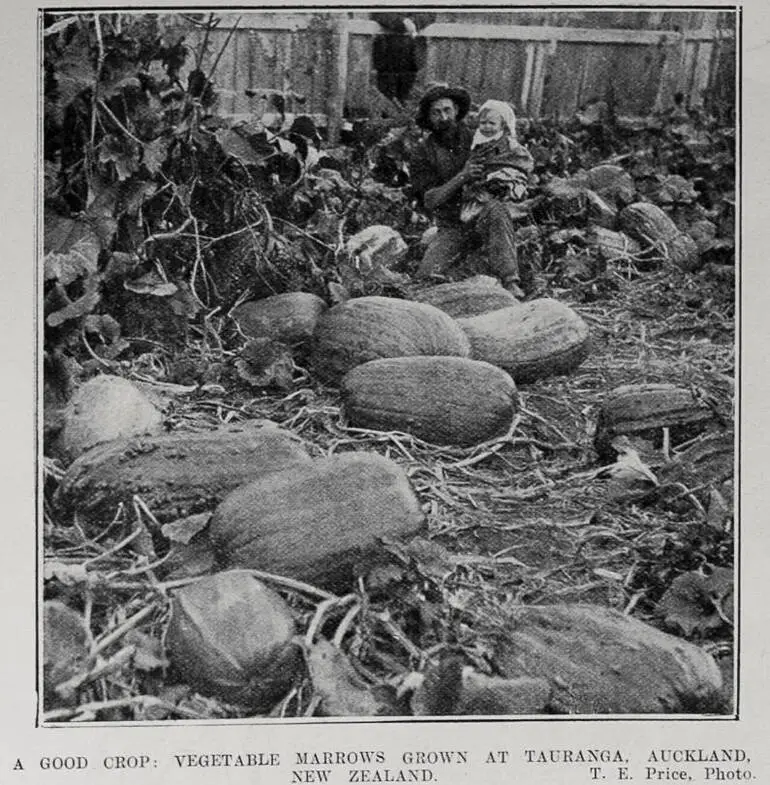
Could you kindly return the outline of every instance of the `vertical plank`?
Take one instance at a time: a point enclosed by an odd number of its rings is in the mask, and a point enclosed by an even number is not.
[[[583,45],[581,49],[581,56],[579,60],[578,70],[575,74],[573,82],[574,100],[576,107],[580,108],[585,102],[603,99],[606,88],[606,81],[600,78],[598,73],[594,73],[593,62],[601,48],[590,45]]]
[[[468,85],[472,94],[477,92],[477,71],[476,64],[478,60],[478,54],[482,42],[465,39],[456,39],[454,43],[455,56],[452,61],[458,65],[450,80],[450,84],[457,85]]]
[[[430,38],[426,40],[425,61],[425,65],[421,75],[420,93],[422,93],[430,82],[436,81],[438,68],[439,56],[439,45],[436,39]]]
[[[319,27],[315,27],[307,32],[308,59],[310,70],[309,79],[314,111],[326,112],[326,102],[328,85],[327,74],[324,67],[326,61],[324,49],[326,42],[327,34],[326,30]]]
[[[279,30],[274,32],[274,50],[275,54],[273,62],[271,85],[273,89],[284,92],[284,78],[286,49],[285,45],[287,33]],[[286,112],[292,112],[290,102],[286,101]]]
[[[692,85],[690,95],[690,106],[702,106],[704,101],[704,93],[708,87],[710,79],[710,69],[714,44],[710,42],[700,42],[694,66]],[[718,16],[716,12],[702,12],[700,31],[712,33],[716,31]]]
[[[522,112],[524,106],[521,101],[522,86],[527,62],[527,50],[525,42],[516,42],[514,47],[510,51],[508,59],[512,64],[512,73],[504,75],[505,81],[502,86],[507,100],[515,107],[518,113]]]
[[[715,88],[718,74],[720,69],[720,64],[722,53],[722,46],[720,41],[713,44],[712,49],[711,56],[708,68],[708,81],[706,89],[709,93],[713,92]]]
[[[333,145],[337,144],[342,126],[347,84],[349,44],[349,27],[346,14],[339,14],[332,35],[332,49],[331,53],[332,67],[332,72],[329,101],[327,106],[328,126],[328,142]]]
[[[261,90],[272,87],[270,62],[274,49],[272,37],[266,32],[257,30],[253,32],[252,47],[254,60],[251,71],[252,77],[250,87]],[[251,101],[250,110],[260,115],[265,111],[266,103],[261,97],[261,92]]]
[[[485,94],[486,90],[491,90],[498,94],[494,97],[502,97],[499,92],[498,84],[499,80],[499,74],[492,74],[487,71],[487,66],[491,52],[494,46],[494,42],[487,40],[479,40],[474,48],[468,50],[474,54],[468,61],[468,71],[473,74],[473,80],[468,82],[472,87],[474,93],[477,97]]]
[[[256,51],[255,42],[256,36],[253,30],[249,29],[248,32],[248,83],[247,87],[251,88],[257,85],[255,64],[256,58]],[[257,99],[255,96],[247,97],[246,99],[247,107],[247,111],[251,114],[256,114],[257,108]]]
[[[504,100],[511,101],[515,108],[517,96],[515,88],[515,46],[510,42],[498,42],[498,49],[500,56],[500,62],[494,72],[489,89],[488,97]]]
[[[489,98],[504,100],[509,100],[511,96],[511,68],[510,47],[506,46],[506,42],[497,42],[489,41],[487,44],[488,50],[485,68],[484,80],[480,86],[476,99],[480,103]]]
[[[249,58],[249,31],[238,29],[234,34],[229,45],[231,49],[233,68],[233,84],[232,111],[238,113],[244,113],[248,111],[249,105],[245,92],[249,84],[249,73],[250,69]]]
[[[544,77],[542,103],[539,113],[549,117],[556,117],[574,113],[576,106],[574,98],[574,84],[575,74],[579,66],[579,62],[575,55],[575,44],[559,42],[555,51],[555,56],[547,56],[547,71]]]
[[[320,33],[316,28],[302,32],[302,52],[305,58],[306,72],[306,89],[308,96],[308,101],[315,111],[325,112],[324,99],[325,84],[319,80],[323,75],[321,71],[321,62],[319,52],[319,41]]]
[[[673,106],[675,94],[679,91],[679,78],[685,63],[686,50],[684,37],[680,35],[665,42],[662,46],[662,54],[663,60],[660,79],[653,109],[658,112],[663,111]]]
[[[536,49],[536,45],[533,41],[526,44],[526,59],[524,75],[521,88],[520,97],[520,107],[526,111],[532,88],[533,77]]]
[[[310,112],[314,111],[314,97],[310,48],[310,41],[311,33],[306,30],[298,30],[293,34],[292,57],[292,68],[296,83],[297,91],[306,96],[306,111]]]
[[[327,24],[323,27],[319,27],[316,39],[316,71],[315,75],[316,87],[323,111],[328,113],[329,96],[333,88],[333,80],[335,76],[333,60],[334,54],[331,25]]]
[[[328,113],[328,101],[334,78],[334,74],[332,58],[334,54],[332,38],[333,33],[328,26],[317,29],[314,49],[315,53],[315,69],[314,76],[316,92],[320,99],[323,111]]]
[[[216,60],[221,53],[213,76],[213,80],[217,88],[221,90],[219,103],[220,109],[227,113],[235,112],[235,96],[234,92],[235,74],[235,59],[233,55],[234,43],[237,33],[230,39],[229,45],[223,50],[231,29],[218,29],[211,33],[209,40],[211,45],[204,61],[203,69],[206,74],[210,74]]]
[[[468,67],[469,56],[472,49],[477,42],[469,41],[461,39],[452,39],[450,45],[450,56],[448,64],[446,81],[451,85],[463,84],[473,95],[475,92],[469,78]]]
[[[293,58],[294,36],[290,31],[283,32],[284,46],[282,83],[297,93],[302,93],[300,86],[297,82],[293,66]],[[302,114],[305,110],[306,104],[298,104],[295,102],[293,108],[294,114]]]
[[[268,79],[268,85],[271,89],[280,90],[281,86],[281,80],[280,76],[282,32],[280,31],[271,31],[272,53],[269,64],[270,68]]]
[[[293,114],[302,114],[305,110],[304,105],[299,103],[293,98],[288,95],[290,92],[299,93],[298,87],[292,65],[292,37],[289,31],[280,31],[279,38],[278,57],[276,67],[276,85],[287,97],[287,111]]]
[[[700,42],[695,60],[694,66],[692,83],[690,91],[690,106],[702,106],[704,101],[704,91],[707,89],[709,81],[709,72],[714,44],[707,42]]]
[[[350,35],[347,86],[347,104],[351,111],[358,113],[366,108],[368,100],[369,88],[372,77],[372,55],[371,51],[372,45],[372,37],[360,35]]]
[[[297,107],[297,113],[303,113],[309,111],[307,101],[308,97],[306,89],[306,77],[301,62],[298,58],[298,52],[299,42],[296,29],[287,33],[286,60],[287,73],[289,73],[292,89],[296,92],[305,96],[306,100],[305,104]]]
[[[463,70],[465,63],[465,57],[468,47],[461,39],[449,39],[448,53],[444,81],[451,85],[455,85],[463,81]]]
[[[475,88],[476,90],[475,97],[477,102],[481,102],[490,92],[495,90],[499,74],[499,70],[495,70],[497,59],[497,49],[495,41],[489,40],[483,42],[478,65],[478,77]]]
[[[533,118],[539,118],[542,112],[545,83],[547,76],[547,66],[546,66],[550,44],[545,42],[539,42],[535,44],[535,54],[533,66],[532,84],[530,92],[528,104],[526,108],[528,115]]]
[[[713,68],[709,87],[715,104],[714,109],[719,112],[726,112],[726,117],[732,116],[736,109],[736,69],[737,65],[736,54],[737,41],[735,37],[737,17],[736,12],[726,12],[720,15],[718,29],[721,35],[719,43],[714,46],[718,53]],[[733,38],[726,37],[729,33]]]
[[[641,45],[626,45],[614,48],[611,63],[611,85],[618,113],[639,116],[649,115],[654,108],[663,67],[663,53],[658,47]]]
[[[429,66],[432,66],[431,70],[427,76],[427,82],[446,81],[449,53],[449,41],[438,39],[432,39],[432,45],[429,43]]]
[[[478,97],[482,91],[485,76],[483,66],[489,41],[461,39],[457,42],[463,44],[464,54],[461,69],[453,78],[452,83],[456,85],[461,85],[470,91],[472,96]]]
[[[696,41],[687,41],[685,45],[685,53],[681,70],[678,78],[679,90],[684,96],[687,104],[689,106],[692,89],[694,69],[699,45]]]

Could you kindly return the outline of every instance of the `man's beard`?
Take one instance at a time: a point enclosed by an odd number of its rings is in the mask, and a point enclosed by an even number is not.
[[[433,123],[433,130],[438,133],[441,134],[445,133],[453,129],[456,123],[452,120],[442,120]]]

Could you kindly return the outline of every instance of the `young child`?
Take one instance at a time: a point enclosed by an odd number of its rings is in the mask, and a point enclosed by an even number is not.
[[[493,199],[499,200],[510,206],[512,213],[516,212],[516,204],[527,197],[528,176],[533,170],[533,160],[528,150],[517,141],[514,111],[508,103],[495,100],[487,100],[478,111],[479,125],[472,141],[469,162],[483,165],[483,173],[479,180],[464,187],[461,219],[465,224],[476,218],[486,203]]]

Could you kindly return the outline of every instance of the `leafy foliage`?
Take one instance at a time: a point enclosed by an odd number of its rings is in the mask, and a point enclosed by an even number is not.
[[[665,615],[666,623],[678,627],[690,638],[695,632],[702,634],[732,623],[733,573],[731,569],[715,567],[708,574],[692,571],[684,574],[675,579],[659,603],[659,608]]]
[[[319,154],[314,140],[290,131],[276,135],[258,123],[228,124],[217,116],[213,75],[201,71],[202,51],[192,52],[186,41],[187,27],[179,16],[102,14],[50,15],[45,25],[45,312],[48,348],[64,345],[77,352],[86,316],[98,312],[109,313],[124,329],[134,327],[124,292],[140,295],[140,312],[162,297],[174,315],[186,320],[201,319],[206,312],[231,305],[248,290],[257,295],[305,287],[327,295],[328,284],[340,281],[335,269],[335,252],[346,234],[377,220],[402,228],[416,220],[403,191],[375,181],[369,174],[376,164],[368,157],[342,150]],[[211,28],[217,24],[212,15],[199,24]]]

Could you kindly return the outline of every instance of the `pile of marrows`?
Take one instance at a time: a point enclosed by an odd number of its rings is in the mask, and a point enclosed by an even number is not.
[[[144,561],[159,602],[115,623],[112,638],[95,643],[90,633],[88,602],[82,613],[58,598],[46,600],[44,616],[44,705],[49,721],[99,718],[108,709],[136,703],[135,697],[98,703],[92,690],[116,662],[102,656],[108,645],[155,613],[153,652],[173,681],[237,708],[238,716],[304,714],[348,716],[708,713],[728,711],[719,669],[705,649],[614,610],[587,604],[530,605],[508,602],[476,618],[474,631],[486,646],[474,661],[453,650],[419,651],[385,613],[367,615],[367,576],[386,565],[394,542],[407,547],[424,539],[425,515],[406,470],[392,457],[361,448],[331,456],[274,422],[259,419],[168,431],[158,405],[138,386],[118,376],[100,375],[83,384],[67,405],[55,440],[45,448],[60,467],[50,507],[57,520],[71,520],[86,539],[98,540],[106,530],[136,513],[127,540]],[[241,304],[231,313],[246,341],[238,360],[240,375],[267,384],[291,373],[299,351],[312,374],[338,396],[346,424],[352,430],[406,434],[433,445],[467,448],[504,445],[518,427],[518,385],[573,371],[591,354],[591,330],[573,308],[547,296],[520,303],[493,278],[478,275],[467,280],[413,288],[407,297],[361,296],[329,306],[313,293],[291,292]],[[622,453],[623,436],[667,433],[672,445],[708,430],[725,440],[711,408],[688,390],[667,383],[620,386],[605,398],[596,426],[595,452],[610,463]],[[351,664],[342,642],[356,619],[383,626],[410,657],[411,669],[383,682]],[[385,227],[367,234],[357,259],[370,267],[387,268],[394,240]],[[664,223],[651,204],[633,205],[627,221],[647,238]],[[693,247],[676,231],[661,239],[672,261],[686,264]],[[125,658],[148,652],[147,634],[120,650]],[[314,611],[286,601],[286,591],[314,598]],[[345,609],[335,633],[328,634],[324,619]],[[166,705],[161,717],[191,716]]]

